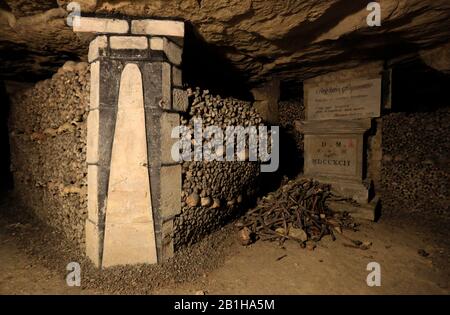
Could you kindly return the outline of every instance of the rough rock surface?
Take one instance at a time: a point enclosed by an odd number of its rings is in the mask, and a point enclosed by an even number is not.
[[[79,0],[83,12],[109,14],[179,18],[188,21],[196,32],[209,44],[215,47],[242,75],[253,83],[275,77],[285,80],[301,80],[322,73],[360,64],[368,59],[386,59],[435,47],[448,42],[450,37],[450,4],[448,0],[381,0],[382,22],[381,27],[369,27],[365,21],[369,13],[366,8],[368,1],[328,0],[279,1],[275,0],[153,0],[132,1]],[[1,14],[0,33],[0,48],[2,55],[1,76],[18,79],[29,73],[41,76],[49,74],[65,61],[75,56],[86,57],[88,41],[86,36],[76,35],[65,25],[66,6],[71,0],[19,0],[4,0]]]

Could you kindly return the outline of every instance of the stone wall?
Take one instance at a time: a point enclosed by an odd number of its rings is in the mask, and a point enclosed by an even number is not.
[[[383,207],[384,211],[430,214],[443,214],[449,216],[449,204],[448,197],[450,193],[448,184],[450,180],[450,172],[448,152],[450,152],[450,143],[447,138],[450,133],[450,108],[448,107],[433,112],[419,113],[392,113],[383,117],[382,127],[383,131],[383,154],[381,182]]]
[[[85,162],[86,158],[86,122],[89,103],[89,71],[87,63],[78,63],[68,62],[52,78],[38,83],[33,87],[12,96],[9,123],[11,155],[11,168],[14,179],[14,194],[18,202],[26,209],[37,215],[41,220],[63,232],[70,239],[83,248],[84,242],[84,222],[87,211],[87,194],[86,183],[87,167]]]

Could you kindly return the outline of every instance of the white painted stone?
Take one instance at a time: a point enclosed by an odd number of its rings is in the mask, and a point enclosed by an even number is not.
[[[111,36],[110,39],[110,47],[113,49],[135,49],[144,50],[148,48],[148,42],[147,38],[143,36],[139,37],[133,36]]]
[[[171,78],[171,65],[168,63],[164,62],[163,64],[162,62],[162,82],[162,100],[161,107],[165,109],[171,109],[172,97],[172,92],[171,87],[172,89]]]
[[[100,90],[99,92],[100,84],[100,63],[101,62],[97,61],[90,64],[90,109],[97,109],[99,108],[100,98]]]
[[[73,27],[73,31],[76,32],[104,33],[112,33],[123,34],[128,32],[129,28],[128,21],[124,20],[103,18],[87,17],[79,17],[79,23],[74,23]]]
[[[163,38],[159,37],[151,37],[149,41],[150,41],[150,48],[153,50],[163,50],[164,48],[164,43]]]
[[[167,36],[184,37],[184,22],[178,21],[162,20],[146,19],[144,20],[133,20],[131,23],[131,29],[132,33],[137,34],[158,35],[163,36]]]
[[[150,231],[153,235],[153,229],[149,230],[149,223],[133,223],[129,224],[111,223],[105,227],[105,243],[103,253],[102,267],[109,267],[119,265],[127,265],[144,263],[151,264],[157,263],[156,248],[154,243],[154,239],[150,239]]]
[[[95,110],[91,110],[88,115],[87,124],[87,147],[86,162],[94,164],[94,163],[98,163],[99,159],[99,110],[97,109]]]
[[[170,41],[166,38],[154,38],[150,39],[150,45],[151,49],[156,50],[163,50],[167,57],[170,62],[175,65],[180,65],[182,61],[182,48]],[[154,43],[152,45],[152,41],[153,39]]]
[[[85,244],[86,248],[85,249],[86,255],[93,263],[96,267],[100,267],[100,235],[98,225],[90,221],[91,220],[86,220],[85,227]]]
[[[103,258],[103,266],[144,263],[157,263],[156,245],[152,211],[151,192],[148,169],[146,130],[142,80],[141,72],[136,64],[128,64],[123,71],[120,85],[117,118],[113,143],[106,213],[105,232]]]
[[[175,113],[163,113],[160,119],[161,141],[161,163],[166,164],[171,164],[177,162],[172,159],[171,155],[171,151],[173,144],[179,139],[172,139],[171,136],[172,129],[180,125],[179,114]]]
[[[97,223],[99,218],[98,197],[99,199],[98,192],[98,165],[88,165],[88,188],[87,186],[88,192],[88,217],[92,222]]]
[[[172,166],[163,166],[161,169],[161,181],[160,179],[161,187],[161,214],[163,219],[179,214],[181,210],[181,165],[174,165]]]
[[[89,46],[88,59],[89,62],[92,62],[101,56],[106,56],[106,51],[108,44],[107,37],[105,36],[98,36],[93,40],[92,40]]]
[[[184,90],[175,88],[174,90],[173,88],[173,98],[172,96],[173,104],[173,109],[178,111],[185,112],[187,111],[189,105],[187,92]]]

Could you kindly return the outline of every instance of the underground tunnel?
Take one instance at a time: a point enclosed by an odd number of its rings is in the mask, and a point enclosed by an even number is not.
[[[204,1],[132,1],[2,0],[0,6],[1,107],[0,112],[0,294],[266,294],[448,294],[450,247],[448,230],[449,216],[450,87],[450,6],[447,1],[391,0],[381,2],[236,0]]]

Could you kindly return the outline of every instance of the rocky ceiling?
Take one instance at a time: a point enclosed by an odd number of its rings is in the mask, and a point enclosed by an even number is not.
[[[245,81],[254,85],[271,78],[300,81],[319,74],[377,59],[390,60],[404,55],[433,56],[427,60],[432,66],[435,56],[449,55],[449,46],[442,46],[450,41],[450,0],[381,0],[382,22],[381,27],[369,27],[366,22],[368,1],[364,0],[138,0],[134,1],[76,0],[82,7],[82,12],[136,16],[181,18],[188,22],[188,27],[211,51],[220,55]],[[89,35],[74,34],[66,24],[68,0],[0,0],[0,38],[1,78],[15,80],[34,80],[49,76],[67,60],[86,58]],[[448,63],[439,62],[437,66],[448,69]],[[442,51],[436,51],[440,47],[447,47]]]

